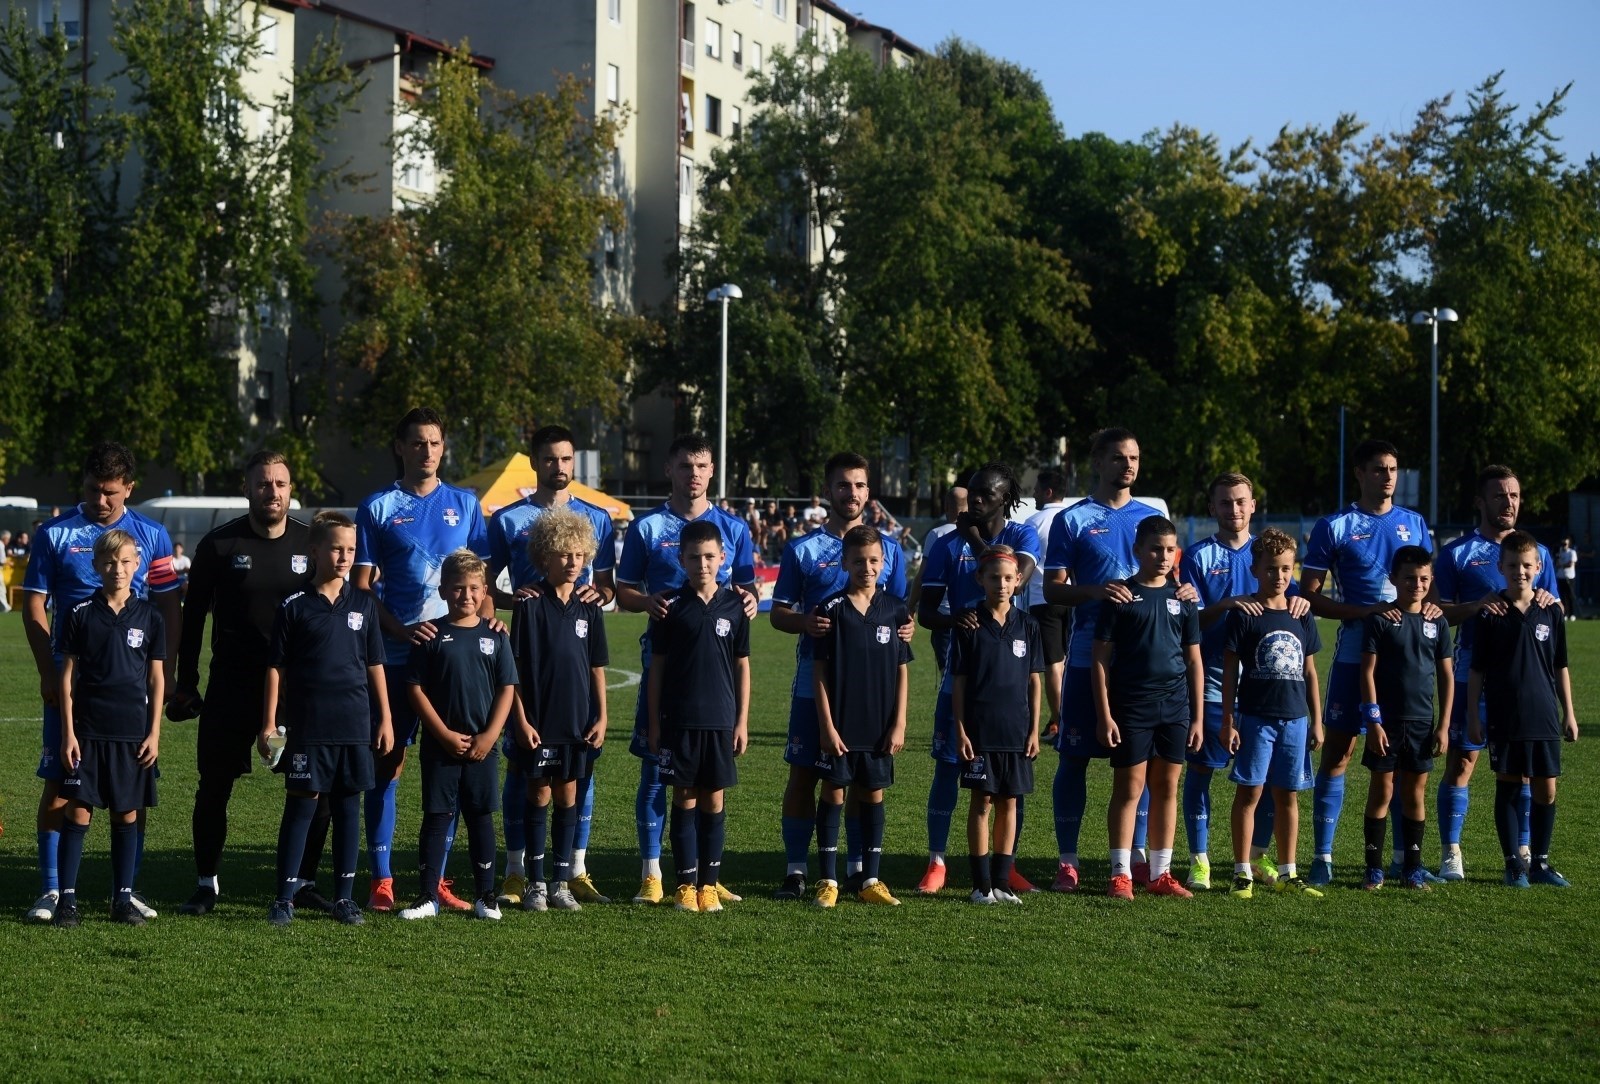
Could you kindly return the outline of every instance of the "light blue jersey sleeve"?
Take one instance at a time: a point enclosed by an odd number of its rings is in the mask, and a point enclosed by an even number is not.
[[[616,565],[616,580],[638,588],[644,584],[647,571],[649,541],[647,537],[648,531],[646,524],[649,516],[635,518],[624,537],[621,556]]]

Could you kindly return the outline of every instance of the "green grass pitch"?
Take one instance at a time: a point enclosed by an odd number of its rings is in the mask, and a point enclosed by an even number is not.
[[[414,925],[374,914],[360,930],[309,917],[280,932],[266,925],[282,782],[258,770],[236,788],[218,912],[207,919],[181,919],[175,908],[193,890],[189,823],[194,784],[194,724],[165,725],[160,806],[152,811],[142,887],[162,916],[140,931],[103,921],[109,874],[105,824],[92,828],[81,887],[86,923],[76,932],[26,926],[20,916],[33,896],[37,684],[16,613],[0,622],[0,1060],[18,1080],[70,1077],[93,1079],[860,1079],[1144,1077],[1163,1072],[1234,1078],[1416,1077],[1584,1079],[1600,1072],[1600,992],[1594,974],[1600,937],[1600,791],[1593,721],[1600,712],[1600,623],[1571,624],[1574,686],[1587,740],[1566,748],[1554,851],[1572,890],[1501,888],[1486,769],[1476,779],[1464,845],[1470,880],[1427,894],[1357,891],[1364,772],[1355,767],[1336,852],[1340,882],[1322,901],[1263,895],[1245,903],[1218,889],[1190,901],[1142,898],[1120,907],[1104,899],[1106,768],[1094,769],[1084,837],[1086,893],[1030,896],[1020,908],[977,908],[965,904],[964,801],[952,833],[952,888],[928,900],[909,891],[922,870],[934,677],[922,631],[912,675],[910,738],[888,801],[885,877],[905,903],[893,911],[844,902],[832,914],[767,898],[783,871],[778,819],[793,640],[756,622],[751,747],[729,801],[727,881],[747,898],[715,917],[622,903],[480,924],[452,914]],[[619,669],[611,700],[612,738],[600,763],[590,867],[603,889],[626,899],[637,885],[633,806],[637,762],[625,752],[636,692]],[[1045,752],[1028,814],[1020,866],[1046,884],[1055,869],[1049,790],[1056,754]],[[401,898],[415,891],[416,769],[403,779],[396,865]],[[618,667],[636,670],[637,616],[607,620]],[[1213,861],[1225,873],[1231,788],[1217,781]],[[1309,794],[1302,798],[1302,865],[1309,862]],[[1437,863],[1437,833],[1430,822],[1427,861]]]

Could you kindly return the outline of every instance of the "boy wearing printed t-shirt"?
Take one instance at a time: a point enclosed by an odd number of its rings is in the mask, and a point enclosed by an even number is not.
[[[725,839],[724,791],[738,782],[734,761],[748,745],[749,665],[749,623],[742,594],[716,582],[725,554],[717,524],[700,520],[687,524],[679,537],[678,556],[687,577],[684,587],[669,594],[666,614],[653,623],[649,632],[652,660],[647,697],[649,750],[656,757],[661,779],[674,788],[670,839],[677,876],[675,903],[678,911],[713,913],[723,910],[719,882]]]
[[[858,526],[845,533],[843,559],[850,578],[847,588],[823,602],[822,611],[830,621],[826,635],[816,641],[813,651],[813,674],[820,748],[827,759],[817,817],[821,875],[813,903],[822,908],[834,907],[838,897],[837,860],[839,826],[847,788],[853,792],[861,822],[864,882],[856,897],[864,903],[895,906],[899,903],[879,877],[885,821],[884,790],[894,783],[894,756],[904,747],[910,647],[897,635],[908,616],[903,602],[876,585],[883,565],[883,539],[873,527]]]
[[[441,904],[440,883],[450,826],[458,816],[466,823],[474,880],[474,916],[495,921],[501,917],[494,889],[496,841],[493,820],[499,801],[499,738],[514,699],[517,676],[509,639],[479,615],[488,592],[486,562],[471,550],[459,549],[444,559],[439,590],[449,609],[434,638],[412,646],[408,669],[410,706],[420,721],[425,736],[421,748],[423,816],[420,832],[421,895],[414,905],[399,912],[402,919],[412,920],[437,916]]]
[[[292,595],[281,605],[274,624],[257,749],[264,758],[270,755],[268,740],[278,726],[280,695],[287,740],[276,770],[285,774],[287,792],[277,848],[278,897],[269,909],[269,922],[278,927],[290,925],[308,831],[321,794],[329,795],[337,889],[332,915],[343,924],[360,925],[364,919],[352,896],[359,843],[358,796],[373,787],[375,750],[381,756],[393,749],[394,740],[383,673],[384,647],[375,600],[345,581],[356,555],[355,522],[338,512],[321,512],[312,522],[309,537],[315,579],[311,590]],[[370,719],[379,720],[374,734]]]
[[[138,811],[156,805],[155,781],[163,697],[162,661],[166,655],[163,617],[153,604],[131,594],[131,583],[141,563],[135,537],[120,529],[110,529],[94,540],[94,559],[103,587],[67,615],[59,644],[63,657],[60,686],[62,763],[68,772],[60,792],[68,800],[58,863],[61,898],[53,919],[56,926],[77,927],[76,882],[93,807],[109,809],[113,820],[111,845],[114,873],[112,920],[140,927],[147,921],[132,901]]]
[[[1007,546],[993,546],[981,554],[978,578],[986,593],[976,628],[957,627],[948,657],[954,678],[953,700],[958,748],[964,764],[961,784],[971,791],[968,825],[969,856],[973,882],[972,903],[985,904],[1022,902],[1010,886],[1018,798],[1034,790],[1034,758],[1038,756],[1041,674],[1049,667],[1038,621],[1011,602],[1020,580],[1015,553]],[[989,807],[994,806],[993,853],[989,855]]]

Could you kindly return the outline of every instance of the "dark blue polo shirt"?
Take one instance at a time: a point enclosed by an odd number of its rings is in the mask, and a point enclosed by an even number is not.
[[[1530,604],[1525,614],[1512,605],[1504,615],[1481,613],[1472,619],[1474,646],[1470,670],[1482,673],[1489,740],[1493,742],[1561,739],[1565,711],[1557,682],[1558,671],[1568,665],[1563,613],[1557,606],[1543,607]]]
[[[662,665],[662,656],[668,656],[662,675],[660,710],[663,730],[669,732],[685,730],[734,730],[737,720],[737,707],[734,660],[749,656],[749,623],[744,613],[742,596],[723,585],[707,603],[686,586],[669,593],[669,611],[664,619],[652,622],[649,632],[653,667]]]
[[[880,586],[863,614],[842,591],[821,602],[820,610],[830,621],[829,633],[813,641],[813,666],[826,667],[831,680],[831,709],[835,728],[850,752],[877,750],[895,723],[900,669],[913,659],[909,645],[900,639],[898,630],[909,619],[904,602]]]
[[[513,611],[511,635],[525,712],[545,745],[580,743],[599,714],[599,705],[594,703],[592,669],[610,664],[601,607],[574,599],[562,604],[548,581],[538,583],[539,597],[521,599]]]
[[[1363,653],[1376,655],[1375,682],[1379,706],[1384,719],[1433,720],[1438,667],[1441,661],[1452,658],[1452,642],[1448,624],[1443,620],[1428,620],[1419,613],[1403,613],[1399,625],[1381,615],[1369,615],[1364,624]]]
[[[57,643],[63,655],[76,658],[73,697],[75,733],[80,737],[109,741],[142,741],[148,736],[149,720],[148,682],[150,662],[166,658],[164,621],[156,607],[147,601],[130,595],[120,612],[113,611],[99,590],[88,599],[76,605],[68,614]]]
[[[1029,700],[1031,676],[1046,669],[1038,623],[1017,605],[1012,605],[1002,626],[985,606],[978,609],[979,625],[976,629],[957,627],[953,631],[949,657],[949,673],[965,678],[965,692],[961,716],[968,737],[979,752],[1025,752],[1032,722]]]
[[[1122,581],[1133,594],[1133,600],[1125,604],[1101,604],[1096,624],[1095,640],[1114,644],[1115,651],[1108,677],[1108,694],[1117,702],[1129,704],[1166,701],[1184,693],[1187,672],[1184,648],[1201,643],[1197,606],[1177,599],[1177,588],[1170,583],[1157,587],[1142,586],[1131,579]]]
[[[413,645],[408,662],[408,682],[422,687],[427,698],[448,729],[460,733],[475,735],[487,731],[494,702],[503,687],[517,684],[518,679],[509,638],[502,632],[493,631],[486,620],[479,618],[473,626],[458,626],[446,620],[437,624],[437,635],[431,640]]]
[[[1237,610],[1228,611],[1224,623],[1223,648],[1236,655],[1240,669],[1237,690],[1237,709],[1239,713],[1267,719],[1298,719],[1310,715],[1304,671],[1306,660],[1322,649],[1315,618],[1310,614],[1296,619],[1284,609],[1267,609],[1259,616],[1252,616]]]
[[[372,740],[372,724],[369,717],[368,667],[383,665],[385,656],[376,603],[370,595],[345,583],[332,603],[316,590],[297,593],[286,599],[277,612],[269,654],[269,665],[281,668],[280,716],[286,728],[301,728],[299,740],[308,745],[338,745],[367,744]]]

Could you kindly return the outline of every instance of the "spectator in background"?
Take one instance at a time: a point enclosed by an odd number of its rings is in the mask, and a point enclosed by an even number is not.
[[[1564,537],[1560,548],[1555,557],[1556,573],[1562,606],[1568,622],[1576,619],[1577,605],[1577,568],[1579,556],[1570,537]]]
[[[743,516],[744,520],[753,540],[760,540],[763,536],[763,520],[760,509],[755,498],[747,498]]]
[[[7,555],[14,560],[27,561],[31,548],[31,539],[28,531],[19,531],[14,538],[8,543]]]
[[[814,494],[811,501],[811,505],[806,508],[803,514],[804,530],[808,532],[822,526],[828,518],[828,508],[823,503],[821,496]]]
[[[780,563],[783,551],[787,543],[789,536],[784,519],[777,514],[776,502],[769,502],[769,515],[765,521],[762,542],[766,562],[775,565]]]
[[[11,532],[7,530],[0,530],[0,613],[10,612],[11,608],[9,601],[9,584],[5,581],[9,580],[9,567],[11,563],[10,551],[12,538]]]
[[[801,521],[797,513],[795,505],[791,503],[785,506],[784,515],[784,525],[787,533],[791,538],[802,531]]]
[[[172,566],[179,579],[179,587],[180,597],[186,595],[191,565],[191,559],[186,554],[184,544],[174,541]]]

